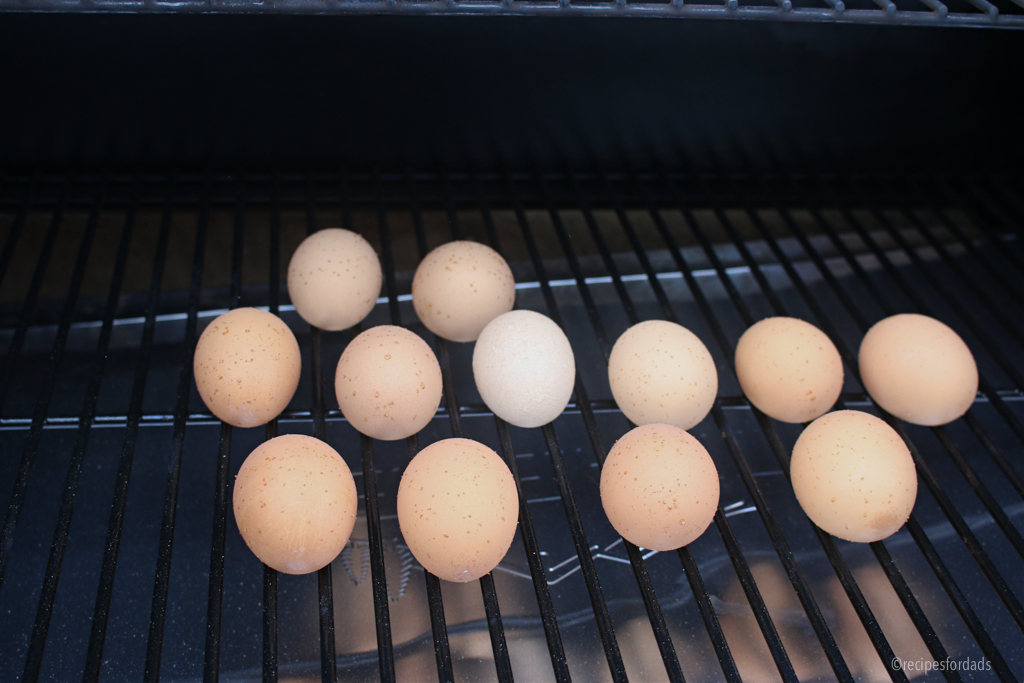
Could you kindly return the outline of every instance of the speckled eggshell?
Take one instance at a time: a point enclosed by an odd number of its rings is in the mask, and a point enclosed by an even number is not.
[[[358,495],[351,471],[337,452],[327,444],[313,437],[292,434],[279,436],[263,443],[246,458],[236,478],[233,494],[233,507],[236,523],[246,544],[260,560],[275,570],[290,574],[304,574],[317,571],[334,560],[348,541],[354,525],[358,506]]]
[[[506,554],[514,537],[518,520],[519,502],[515,482],[506,464],[493,450],[473,440],[454,438],[434,443],[420,451],[409,464],[402,477],[397,496],[397,511],[401,531],[411,552],[425,569],[441,579],[462,583],[477,579],[492,571]]]
[[[942,425],[961,417],[971,406],[977,394],[979,380],[976,362],[968,346],[956,332],[936,319],[916,314],[899,314],[879,321],[869,330],[862,341],[859,353],[859,365],[863,384],[872,398],[886,411],[910,423],[926,426]]]
[[[600,492],[603,507],[612,525],[623,538],[643,548],[664,551],[673,550],[689,544],[705,531],[713,519],[718,506],[720,489],[717,469],[709,454],[696,438],[680,428],[665,424],[649,424],[632,429],[615,443],[608,455],[601,473]]]
[[[268,312],[253,308],[238,308],[223,314],[212,321],[203,332],[197,344],[194,356],[194,377],[200,396],[205,404],[216,417],[233,426],[246,428],[264,424],[275,418],[287,407],[297,388],[301,370],[301,360],[299,346],[292,332],[280,318]]]
[[[363,320],[373,308],[382,288],[382,268],[373,247],[360,235],[348,230],[334,228],[321,230],[307,237],[295,251],[289,264],[287,281],[290,298],[300,316],[311,325],[326,330],[335,331],[349,328]]]
[[[896,432],[882,420],[865,412],[844,410],[830,413],[812,422],[803,432],[795,444],[791,462],[792,485],[800,505],[813,522],[828,533],[849,541],[869,543],[883,539],[895,533],[907,520],[916,500],[917,487],[916,468],[907,446]]]
[[[514,425],[526,428],[538,427],[550,422],[560,415],[571,397],[575,378],[575,360],[569,341],[560,327],[547,317],[533,311],[519,310],[506,313],[496,318],[485,327],[475,345],[472,364],[476,386],[485,403],[497,416]]]
[[[671,322],[654,320],[640,323],[626,330],[615,343],[609,359],[609,380],[614,400],[629,420],[638,425],[664,423],[689,430],[704,419],[714,403],[718,386],[717,371],[711,354],[699,338],[686,328]]]
[[[802,320],[785,317],[774,317],[759,321],[744,332],[736,346],[735,363],[738,379],[744,393],[753,405],[772,418],[789,423],[807,423],[824,414],[834,405],[842,390],[844,374],[841,357],[831,340],[818,328]]]
[[[474,341],[490,321],[513,308],[515,297],[515,284],[512,272],[507,263],[496,251],[482,244],[469,241],[454,241],[436,248],[425,257],[416,270],[412,285],[413,304],[418,317],[431,332],[445,339],[458,342]]]
[[[373,438],[390,441],[406,438],[420,431],[433,417],[440,403],[442,388],[441,370],[435,355],[425,341],[413,332],[398,326],[378,326],[365,331],[354,338],[344,350],[337,366],[335,385],[339,406],[343,414],[358,431]]]

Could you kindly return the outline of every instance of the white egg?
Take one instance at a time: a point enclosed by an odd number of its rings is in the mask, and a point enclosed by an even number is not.
[[[533,311],[519,310],[500,315],[486,326],[477,340],[473,356],[473,372],[477,388],[485,403],[500,418],[519,427],[538,427],[553,421],[565,408],[572,394],[575,378],[575,360],[569,341],[559,326],[547,317]]]

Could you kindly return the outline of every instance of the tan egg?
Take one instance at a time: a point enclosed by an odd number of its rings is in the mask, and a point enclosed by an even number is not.
[[[863,384],[874,401],[886,411],[910,423],[926,426],[942,425],[961,417],[971,406],[977,394],[979,378],[975,360],[969,348],[957,333],[936,319],[916,314],[898,314],[876,323],[865,335],[859,351],[859,367]]]
[[[805,429],[795,444],[791,462],[792,485],[800,505],[813,522],[828,533],[849,541],[869,543],[883,539],[895,533],[907,520],[914,506],[917,490],[916,468],[907,446],[896,432],[881,419],[860,411],[843,410],[830,413],[816,420]]]
[[[575,373],[575,360],[569,341],[560,327],[547,317],[533,311],[519,310],[506,313],[496,318],[485,327],[475,345],[472,364],[475,383],[484,402],[497,416],[514,425],[526,428],[538,427],[553,421],[567,405],[574,387]]]
[[[616,531],[627,540],[644,548],[664,551],[673,550],[687,545],[703,534],[713,519],[718,506],[720,489],[717,469],[709,454],[696,438],[680,428],[665,424],[649,424],[632,429],[615,443],[608,455],[601,473],[600,491],[603,508]]]
[[[718,386],[717,371],[711,354],[699,338],[686,328],[671,322],[654,320],[640,323],[626,330],[615,343],[609,359],[609,379],[614,400],[628,419],[637,424],[665,423],[689,430],[704,419],[714,403]]]
[[[406,438],[420,431],[433,417],[440,403],[442,388],[441,371],[435,354],[423,339],[405,328],[394,326],[378,326],[365,331],[354,338],[344,350],[337,366],[335,385],[339,406],[343,414],[358,431],[373,438],[390,441]]]
[[[350,469],[337,452],[324,442],[309,436],[292,434],[279,436],[260,445],[246,458],[236,478],[233,494],[233,508],[236,522],[246,544],[261,561],[275,570],[290,574],[304,574],[317,571],[334,560],[349,540],[355,521],[358,504],[358,494]]]
[[[835,404],[842,390],[844,374],[841,357],[831,340],[818,328],[802,320],[785,317],[774,317],[762,320],[747,329],[736,346],[735,361],[737,377],[744,393],[753,405],[772,418],[789,423],[807,423],[824,414]]]
[[[264,424],[275,418],[287,407],[297,388],[301,370],[300,350],[293,333],[281,319],[270,313],[256,308],[239,308],[223,314],[212,321],[200,336],[194,355],[194,376],[199,393],[205,404],[216,417],[235,427],[252,427]]]
[[[349,328],[363,320],[373,308],[382,288],[382,268],[373,247],[360,235],[344,229],[331,228],[318,231],[305,239],[296,250],[289,263],[287,284],[290,298],[300,316],[311,325],[326,330],[335,331]]]
[[[519,501],[514,479],[506,464],[493,450],[473,440],[454,438],[434,443],[420,451],[409,464],[402,477],[397,496],[397,511],[401,531],[411,552],[424,568],[441,579],[462,583],[477,579],[492,571],[506,554],[514,537],[519,514]]]
[[[512,272],[507,263],[496,251],[482,244],[469,241],[455,241],[443,245],[430,252],[417,267],[412,284],[413,305],[419,318],[430,331],[445,339],[458,342],[474,341],[490,321],[513,308],[515,297],[515,284]]]

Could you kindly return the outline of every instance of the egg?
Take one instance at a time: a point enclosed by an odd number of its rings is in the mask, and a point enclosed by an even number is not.
[[[687,545],[703,534],[713,519],[718,507],[720,489],[717,469],[709,454],[697,439],[682,429],[668,424],[647,424],[633,429],[618,440],[608,454],[600,477],[600,495],[604,510],[613,527],[622,537],[640,547],[663,551],[673,550]]]
[[[801,434],[794,447],[791,463],[791,475],[794,492],[805,513],[821,529],[844,540],[867,543],[881,540],[895,533],[907,520],[914,506],[917,490],[916,468],[907,446],[896,432],[882,420],[865,412],[844,410],[830,413],[812,422]]]
[[[498,316],[485,327],[475,345],[472,362],[475,383],[484,402],[498,417],[516,426],[527,428],[538,427],[553,421],[567,405],[573,391],[575,379],[575,360],[569,341],[559,326],[547,317],[533,311],[517,310]]]
[[[426,327],[437,336],[456,342],[475,341],[485,326],[495,318],[513,308],[515,296],[515,284],[513,274],[506,261],[494,250],[484,245],[469,241],[455,241],[443,245],[430,252],[417,267],[412,284],[412,300],[417,315]]]
[[[504,461],[490,448],[474,440],[454,438],[435,442],[418,453],[409,464],[402,476],[397,495],[397,513],[402,534],[412,554],[427,571],[444,580],[463,583],[477,579],[491,572],[506,554],[515,535],[519,510],[519,500],[513,476]]]
[[[270,439],[258,447],[246,458],[236,477],[233,494],[233,511],[238,528],[247,545],[260,560],[273,569],[288,574],[303,574],[314,572],[331,563],[348,542],[356,519],[358,496],[354,480],[349,467],[336,451],[323,441],[305,435],[291,434]]]
[[[711,409],[717,393],[718,377],[714,361],[709,351],[699,338],[686,328],[672,322],[655,320],[642,322],[627,329],[614,344],[609,360],[609,381],[615,402],[629,420],[638,425],[664,423],[688,430],[701,422]]]
[[[862,382],[873,400],[886,411],[910,423],[926,426],[942,425],[961,417],[971,406],[977,394],[979,380],[976,362],[968,346],[956,332],[938,320],[918,314],[899,314],[881,320],[867,332],[860,346],[859,365]]]
[[[194,355],[194,379],[203,402],[217,418],[235,427],[252,427],[264,424],[275,418],[287,407],[297,388],[301,370],[300,350],[294,335],[282,320],[269,312],[253,308],[238,308],[221,315],[210,323],[199,338]]]
[[[406,438],[420,431],[433,417],[440,403],[442,392],[442,375],[435,354],[423,339],[405,328],[394,326],[378,326],[362,332],[349,343],[342,354],[336,370],[335,387],[339,406],[346,419],[360,432],[373,438],[390,441]]]
[[[774,317],[762,320],[747,329],[740,338],[735,351],[735,368],[741,388],[751,403],[768,416],[787,423],[807,423],[824,414],[835,404],[842,390],[844,374],[840,355],[831,340],[818,328],[802,320],[785,317]]]
[[[287,278],[288,292],[298,314],[311,325],[329,331],[346,329],[362,321],[372,310],[381,291],[383,274],[379,260],[372,246],[360,235],[348,230],[334,228],[321,230],[307,237],[295,251],[289,264]]]

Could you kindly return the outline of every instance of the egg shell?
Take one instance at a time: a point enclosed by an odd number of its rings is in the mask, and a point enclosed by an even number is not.
[[[666,321],[654,320],[640,323],[629,328],[616,341],[609,359],[609,380],[614,400],[629,420],[638,425],[661,423],[673,425],[682,429],[690,429],[704,419],[713,405],[718,390],[718,375],[712,356],[700,339],[689,330],[677,324]]]
[[[383,275],[379,260],[372,246],[359,234],[344,229],[332,228],[319,231],[307,237],[295,251],[289,264],[287,279],[289,296],[299,315],[311,325],[329,331],[346,329],[362,321],[372,310],[381,291]]]
[[[547,317],[533,311],[519,310],[506,313],[492,320],[479,336],[474,349],[472,364],[476,386],[485,403],[497,416],[514,425],[526,428],[539,427],[552,421],[561,414],[571,397],[575,379],[575,361],[570,342],[560,327]]]
[[[335,382],[336,394],[342,413],[358,431],[373,438],[390,441],[406,438],[420,431],[433,417],[440,403],[442,391],[441,370],[435,355],[427,343],[413,332],[398,326],[378,326],[365,331],[354,338],[344,350],[337,366]]]
[[[431,444],[416,455],[405,470],[398,489],[397,512],[402,534],[411,552],[425,569],[441,579],[461,583],[477,579],[492,571],[506,554],[514,537],[518,520],[519,501],[514,479],[506,464],[493,450],[473,440],[453,438]]]
[[[842,390],[844,374],[841,357],[832,341],[818,328],[802,320],[785,317],[774,317],[761,320],[746,330],[737,343],[735,354],[736,373],[743,392],[754,406],[771,417],[787,423],[807,423],[826,413],[835,404]]]
[[[324,442],[309,436],[293,434],[279,436],[260,445],[245,459],[236,478],[233,494],[233,509],[237,525],[246,544],[260,560],[275,570],[290,574],[304,574],[317,571],[334,560],[348,541],[354,525],[358,506],[358,494],[350,469],[337,452]]]
[[[859,366],[862,382],[874,401],[886,411],[910,423],[925,426],[943,425],[960,417],[970,408],[977,394],[979,380],[976,362],[968,346],[956,332],[936,319],[916,314],[900,314],[880,320],[864,335],[859,352]]]
[[[498,316],[512,310],[515,298],[515,284],[513,274],[506,261],[496,251],[485,245],[469,241],[455,241],[440,246],[428,253],[416,269],[412,285],[412,297],[414,308],[420,320],[434,334],[450,341],[467,342],[476,340],[486,325]]]
[[[828,533],[849,541],[869,543],[883,539],[895,533],[907,520],[916,500],[917,487],[916,468],[907,446],[896,432],[882,420],[865,412],[844,410],[830,413],[812,422],[802,433],[794,447],[791,463],[792,486],[800,505],[813,522]]]
[[[687,545],[703,534],[713,519],[718,506],[720,489],[717,468],[707,451],[697,439],[682,429],[668,424],[649,424],[632,429],[616,442],[608,454],[601,473],[600,492],[603,508],[615,530],[627,540],[643,548],[665,551],[676,549]]]
[[[281,319],[268,312],[253,308],[238,308],[221,315],[210,323],[199,338],[194,355],[194,377],[201,399],[216,417],[233,426],[246,428],[264,424],[275,418],[287,407],[297,388],[301,370],[300,350],[294,335]]]

